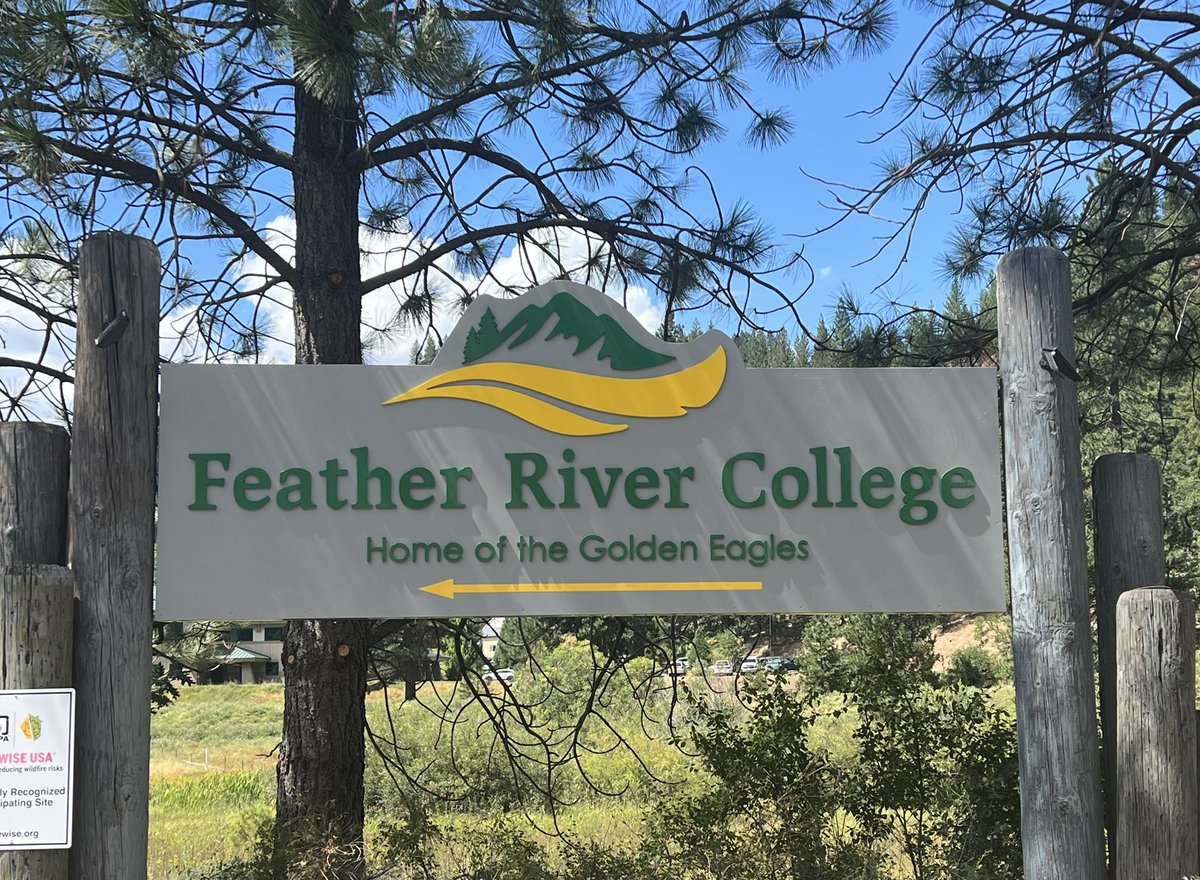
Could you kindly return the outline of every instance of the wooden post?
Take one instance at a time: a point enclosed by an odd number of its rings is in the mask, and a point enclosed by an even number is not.
[[[1016,250],[1001,259],[997,271],[999,357],[1003,390],[1005,463],[1024,871],[1029,880],[1059,880],[1103,877],[1105,862],[1087,578],[1078,407],[1076,385],[1062,373],[1043,367],[1044,349],[1055,349],[1066,359],[1074,358],[1069,270],[1065,255],[1049,247]]]
[[[1195,605],[1191,599],[1164,587],[1130,589],[1117,600],[1116,775],[1118,801],[1116,864],[1116,880],[1175,880],[1196,875],[1200,867],[1197,845],[1198,806],[1196,780],[1197,731],[1195,709]]]
[[[35,564],[66,565],[67,540],[68,433],[60,426],[27,422],[0,423],[0,567]]]
[[[75,675],[78,717],[74,841],[70,858],[72,880],[144,880],[147,875],[149,733],[157,414],[158,316],[161,270],[158,253],[150,240],[107,232],[85,241],[81,249],[70,505],[72,537],[71,555],[79,599],[75,638]]]
[[[74,579],[66,567],[68,438],[65,428],[35,423],[0,423],[0,690],[65,687],[71,685],[71,634],[73,611]],[[67,854],[66,850],[0,852],[0,880],[67,880]]]
[[[1115,794],[1116,742],[1116,603],[1121,594],[1133,588],[1159,585],[1166,581],[1161,471],[1154,457],[1145,454],[1122,453],[1100,456],[1093,465],[1092,474],[1094,508],[1093,529],[1096,587],[1100,708],[1104,798],[1110,877],[1115,873],[1117,812],[1119,807]]]
[[[71,629],[74,599],[74,582],[70,570],[62,566],[31,565],[0,569],[0,662],[3,666],[2,690],[14,690],[69,687],[71,683]]]

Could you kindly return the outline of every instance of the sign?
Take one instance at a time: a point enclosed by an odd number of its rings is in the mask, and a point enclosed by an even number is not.
[[[996,372],[991,369],[746,369],[731,339],[714,331],[682,345],[657,341],[612,299],[581,285],[556,281],[510,301],[481,297],[470,306],[431,366],[163,366],[161,400],[158,619],[417,617],[593,614],[1003,610],[1004,605]]]
[[[71,845],[74,736],[74,689],[0,691],[0,850],[68,849]]]

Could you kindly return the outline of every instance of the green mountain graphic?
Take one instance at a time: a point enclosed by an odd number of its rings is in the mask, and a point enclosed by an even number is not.
[[[604,339],[596,359],[609,359],[612,369],[620,371],[641,370],[674,361],[675,357],[650,350],[637,342],[610,316],[596,314],[566,291],[557,294],[543,306],[528,305],[501,329],[491,309],[486,310],[477,326],[469,330],[464,348],[464,364],[469,364],[491,353],[506,343],[509,351],[533,339],[552,317],[558,319],[545,338],[549,340],[559,336],[578,340],[574,355],[578,356],[599,340]]]

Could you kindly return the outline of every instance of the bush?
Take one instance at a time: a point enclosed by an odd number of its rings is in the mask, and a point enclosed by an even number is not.
[[[787,692],[778,678],[764,690],[747,689],[751,711],[744,725],[736,725],[729,710],[703,704],[696,705],[692,737],[710,781],[669,798],[655,811],[644,846],[654,850],[666,876],[710,880],[774,878],[802,878],[814,880],[870,876],[876,857],[846,835],[839,789],[842,771],[809,748],[810,735],[823,710],[810,697]]]
[[[959,650],[952,657],[945,676],[949,683],[984,689],[994,687],[1007,677],[1003,662],[980,645],[972,645]]]
[[[985,877],[995,880],[1019,880],[1022,876],[1016,737],[1012,716],[992,707],[980,689],[960,687],[939,688],[923,684],[903,690],[866,693],[857,695],[859,763],[849,775],[847,804],[856,819],[855,837],[896,861],[901,861],[921,880],[956,880]]]

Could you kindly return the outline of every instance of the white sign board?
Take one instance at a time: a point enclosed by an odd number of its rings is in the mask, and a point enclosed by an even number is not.
[[[162,374],[157,597],[159,620],[623,614],[999,611],[1005,607],[996,372],[991,369],[748,369],[730,338],[714,331],[680,345],[654,339],[609,297],[578,285],[557,281],[511,301],[478,297],[429,367],[167,365]]]
[[[68,849],[71,844],[72,818],[72,785],[75,727],[75,693],[73,689],[0,691],[0,850]]]

